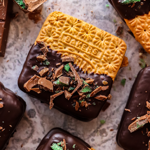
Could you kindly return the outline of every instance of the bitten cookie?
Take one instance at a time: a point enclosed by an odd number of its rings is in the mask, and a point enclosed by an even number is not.
[[[60,12],[52,12],[47,18],[36,40],[37,41],[42,41],[53,50],[55,50],[59,52],[64,56],[72,56],[76,59],[74,63],[78,66],[85,72],[90,73],[92,72],[100,74],[104,74],[109,76],[114,80],[116,76],[118,71],[120,68],[123,61],[126,50],[126,45],[124,41],[119,38],[114,36],[109,33],[102,30],[94,26],[83,21],[68,15],[64,14]]]
[[[0,150],[4,150],[6,147],[9,141],[9,140],[15,131],[16,127],[20,121],[24,113],[26,108],[26,104],[24,100],[12,92],[8,89],[4,87],[2,83],[0,81]]]
[[[123,149],[128,150],[149,150],[150,148],[150,101],[150,90],[149,86],[150,80],[150,67],[148,67],[140,71],[134,84],[131,91],[127,104],[125,108],[125,113],[124,111],[123,115],[119,128],[117,136],[117,141],[120,147],[121,146]]]
[[[136,40],[140,43],[147,52],[150,53],[150,37],[149,39],[150,33],[150,5],[149,0],[140,0],[140,2],[135,2],[135,1],[130,2],[130,0],[119,1],[117,0],[109,0],[119,14],[121,15],[122,19],[124,19],[126,23],[134,35]],[[128,2],[130,3],[127,3]]]
[[[82,140],[79,138],[70,134],[70,133],[59,128],[55,128],[51,130],[43,139],[39,145],[37,149],[38,150],[94,150],[94,149]]]

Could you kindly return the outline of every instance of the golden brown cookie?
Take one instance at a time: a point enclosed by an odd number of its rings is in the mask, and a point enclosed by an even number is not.
[[[88,72],[88,73],[92,72],[100,74],[105,74],[109,76],[114,80],[116,76],[118,71],[120,68],[123,61],[126,50],[126,45],[124,41],[117,37],[94,26],[76,18],[62,13],[63,12],[59,12],[55,11],[48,16],[36,40],[37,41],[42,41],[46,43],[53,50],[55,50],[61,53],[65,56],[72,55],[75,59],[75,64],[81,68],[84,72]]]

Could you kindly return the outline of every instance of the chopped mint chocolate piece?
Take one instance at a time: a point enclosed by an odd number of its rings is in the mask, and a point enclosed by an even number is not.
[[[96,103],[94,102],[91,104],[96,105]]]
[[[79,100],[79,103],[81,103],[85,100],[83,99],[84,100]]]
[[[73,148],[75,148],[76,144],[75,145],[74,143]]]
[[[81,91],[83,93],[91,92],[92,91],[90,87],[88,86],[84,87]]]
[[[141,2],[141,0],[125,0],[121,1],[121,3],[126,4],[134,3],[139,2]]]
[[[59,79],[53,82],[54,85],[59,85],[66,86],[66,85],[60,82]]]
[[[55,143],[53,143],[51,147],[52,149],[53,150],[62,150],[64,149]]]
[[[68,73],[70,68],[69,64],[66,64],[64,67],[64,68]]]
[[[146,67],[146,63],[145,63],[144,59],[140,59],[140,64],[141,68],[145,68]]]
[[[48,60],[44,60],[46,61],[43,61],[43,65],[48,65],[46,66],[50,65],[50,62]]]
[[[105,124],[106,121],[104,120],[100,120],[101,125],[102,124]]]
[[[86,80],[82,79],[84,85],[88,85],[89,87],[89,84],[84,81]]]
[[[86,98],[90,98],[90,94],[92,93],[88,94],[87,93]]]
[[[121,81],[121,85],[124,86],[125,86],[126,80],[127,79],[122,79]]]
[[[76,88],[73,87],[69,87],[68,91],[72,91]]]
[[[24,0],[16,0],[16,3],[21,6],[21,8],[25,9],[26,7],[24,2],[22,1]]]

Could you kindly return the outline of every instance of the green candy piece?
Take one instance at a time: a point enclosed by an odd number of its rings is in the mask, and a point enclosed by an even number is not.
[[[76,88],[73,87],[69,87],[68,91],[72,91]]]
[[[92,91],[90,87],[88,86],[87,86],[80,91],[83,93],[91,92]]]
[[[53,143],[51,147],[52,149],[53,150],[63,150],[63,148],[58,145],[59,144]]]
[[[64,68],[68,73],[70,68],[69,64],[66,64],[64,67]]]
[[[26,9],[25,2],[24,4],[23,0],[16,0],[17,4],[19,5],[24,9]]]
[[[138,2],[141,2],[141,0],[124,0],[120,3],[127,4]]]

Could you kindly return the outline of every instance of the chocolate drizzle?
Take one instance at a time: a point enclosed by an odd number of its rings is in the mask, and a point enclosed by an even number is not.
[[[64,140],[62,139],[65,139],[67,148],[67,150],[90,150],[91,147],[89,145],[79,138],[70,134],[70,133],[59,128],[55,128],[53,129],[45,136],[36,150],[50,150],[53,143],[58,143],[62,141]],[[72,146],[75,145],[75,147]]]
[[[135,18],[137,16],[141,15],[148,14],[150,10],[150,1],[148,0],[141,0],[141,2],[137,2],[134,4],[123,4],[120,2],[118,1],[120,0],[109,0],[110,2],[121,16],[122,18],[130,20],[131,19]]]
[[[20,121],[25,111],[26,105],[23,99],[19,97],[12,92],[8,89],[5,88],[1,82],[0,83],[0,98],[3,100],[0,100],[0,103],[3,103],[3,108],[0,108],[0,127],[2,127],[2,130],[0,130],[0,150],[4,150],[5,149],[10,137],[11,137],[14,132],[16,127]]]
[[[37,75],[38,75],[38,72],[34,71],[31,67],[36,65],[40,68],[38,69],[41,70],[45,67],[48,67],[49,69],[50,70],[59,68],[60,67],[55,64],[62,63],[61,56],[61,54],[59,54],[55,51],[49,49],[49,51],[47,54],[47,58],[50,63],[50,65],[49,66],[45,66],[40,62],[37,61],[36,57],[41,54],[42,54],[42,51],[40,50],[40,46],[38,43],[37,45],[33,45],[28,55],[22,71],[18,82],[19,86],[22,91],[26,92],[26,91],[23,86],[32,76]],[[93,98],[91,98],[89,103],[92,104],[87,108],[84,107],[80,108],[80,111],[76,111],[74,107],[73,107],[75,103],[75,95],[73,95],[69,101],[65,98],[64,94],[54,100],[54,107],[62,112],[70,115],[80,120],[85,121],[89,121],[97,117],[100,111],[106,102],[107,101],[100,101]],[[100,94],[107,96],[109,95],[111,87],[113,82],[111,78],[106,75],[100,75],[92,73],[90,74],[85,73],[80,69],[76,66],[74,65],[75,70],[77,71],[80,77],[80,78],[87,79],[89,78],[94,79],[98,86],[103,86],[102,82],[104,80],[108,82],[109,87],[110,88],[105,91],[101,91]],[[29,92],[30,95],[37,98],[43,102],[49,104],[50,98],[50,96],[54,94],[43,90],[42,93],[38,94],[33,91]],[[94,102],[94,106],[93,104]]]

